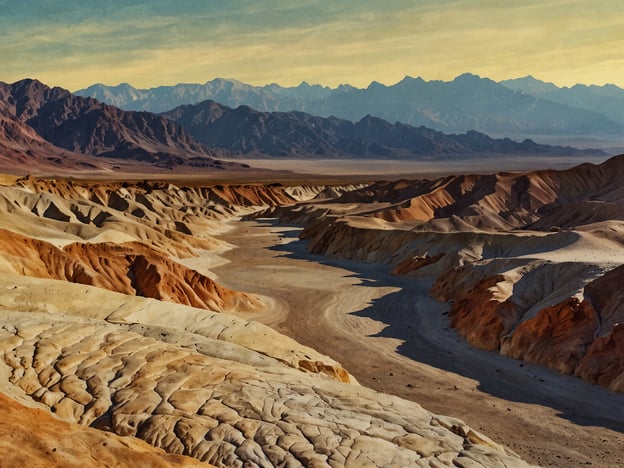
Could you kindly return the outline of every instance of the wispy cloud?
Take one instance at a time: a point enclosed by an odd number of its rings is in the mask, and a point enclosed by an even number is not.
[[[139,86],[207,80],[220,75],[258,84],[272,82],[295,84],[304,80],[334,85],[344,81],[363,86],[373,80],[391,83],[407,75],[420,75],[429,79],[448,79],[468,70],[497,79],[530,74],[563,84],[581,81],[624,83],[624,68],[619,51],[624,50],[624,5],[618,0],[607,0],[591,5],[583,0],[527,1],[515,4],[492,0],[354,1],[303,0],[297,1],[264,0],[227,2],[208,0],[99,1],[25,0],[21,2],[0,1],[0,56],[4,65],[1,79],[9,81],[29,75],[74,89],[99,81],[113,84],[124,80]]]

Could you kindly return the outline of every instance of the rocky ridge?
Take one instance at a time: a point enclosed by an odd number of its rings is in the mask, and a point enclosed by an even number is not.
[[[356,122],[331,117],[323,118],[300,112],[260,112],[246,106],[233,109],[210,100],[198,104],[181,106],[162,114],[181,126],[197,140],[210,147],[220,148],[235,154],[268,155],[280,157],[418,158],[437,157],[466,157],[472,155],[532,154],[557,155],[589,154],[600,155],[600,151],[580,150],[569,147],[541,145],[531,140],[516,142],[508,138],[496,139],[472,130],[458,135],[448,135],[423,126],[417,127],[397,122],[393,124],[368,114]]]
[[[221,169],[241,166],[214,160],[223,154],[203,146],[168,119],[146,112],[128,112],[93,99],[74,95],[59,87],[51,88],[36,80],[26,79],[12,84],[0,83],[0,120],[2,131],[0,140],[10,153],[24,161],[46,163],[50,166],[89,169],[112,169],[111,160],[124,161],[129,160],[166,168],[178,165]],[[19,167],[18,161],[13,161],[14,166]]]

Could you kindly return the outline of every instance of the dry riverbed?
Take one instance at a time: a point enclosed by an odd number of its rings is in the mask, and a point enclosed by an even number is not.
[[[273,305],[266,314],[242,315],[265,323],[307,345],[341,362],[363,385],[418,402],[431,411],[458,417],[514,450],[526,460],[544,466],[624,466],[624,396],[544,368],[475,349],[466,344],[448,325],[445,313],[448,307],[430,298],[427,283],[389,275],[388,267],[336,260],[307,253],[304,242],[298,239],[299,228],[277,225],[274,220],[232,221],[231,228],[219,236],[235,248],[219,253],[220,261],[211,260],[212,269],[221,283],[229,287],[268,296]]]

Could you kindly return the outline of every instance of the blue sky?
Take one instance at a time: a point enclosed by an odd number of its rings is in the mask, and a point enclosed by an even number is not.
[[[120,1],[0,0],[0,56],[2,60],[1,81],[12,82],[28,76],[73,90],[98,82],[109,84],[127,82],[139,87],[206,81],[217,77],[232,78],[258,85],[274,82],[292,86],[304,81],[334,86],[344,82],[363,87],[374,80],[390,84],[398,81],[406,75],[447,80],[467,71],[498,80],[529,75],[561,85],[583,83],[624,85],[624,1],[588,2],[584,0],[507,1],[481,0],[387,0],[383,2],[364,0],[272,0],[210,1],[188,0]]]

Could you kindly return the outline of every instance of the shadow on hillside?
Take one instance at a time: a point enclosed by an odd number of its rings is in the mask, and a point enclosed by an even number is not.
[[[390,266],[335,259],[308,253],[306,249],[307,241],[297,239],[301,229],[295,226],[281,225],[274,219],[255,220],[266,227],[293,228],[280,232],[281,237],[290,241],[270,248],[289,258],[344,269],[353,273],[345,276],[357,278],[360,282],[359,287],[395,287],[400,289],[371,302],[369,307],[352,314],[371,319],[387,325],[376,337],[399,339],[403,342],[397,349],[399,353],[413,360],[478,381],[478,389],[505,400],[551,407],[557,411],[559,416],[582,426],[601,426],[624,433],[624,396],[573,377],[536,365],[516,360],[469,346],[455,331],[448,327],[447,307],[431,298],[428,292],[431,283],[424,281],[390,275]],[[573,406],[567,399],[572,396],[586,396],[583,406]]]

